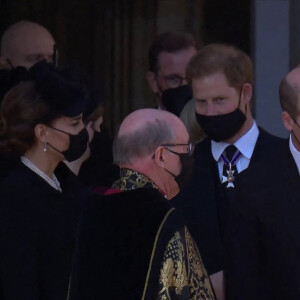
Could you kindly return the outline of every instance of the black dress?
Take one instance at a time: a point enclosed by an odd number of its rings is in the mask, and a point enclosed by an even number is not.
[[[21,299],[49,299],[54,300],[66,299],[67,296],[75,234],[78,219],[86,198],[86,190],[78,184],[76,177],[69,173],[68,169],[63,164],[57,168],[56,173],[62,188],[62,193],[54,189],[39,176],[21,163],[1,184],[0,189],[0,299],[10,300]]]

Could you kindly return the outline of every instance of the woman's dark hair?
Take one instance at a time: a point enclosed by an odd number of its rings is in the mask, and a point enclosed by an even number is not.
[[[47,102],[43,100],[41,96],[37,91],[35,87],[35,83],[32,81],[24,81],[12,88],[5,96],[1,105],[0,118],[0,151],[9,155],[17,155],[22,154],[28,150],[34,143],[35,139],[34,129],[37,124],[50,124],[55,119],[61,116],[61,114],[52,110]]]
[[[61,116],[73,117],[77,116],[84,111],[86,102],[85,94],[81,86],[71,81],[66,79],[63,75],[53,68],[52,64],[41,62],[32,67],[27,73],[28,80],[23,80],[8,91],[3,100],[0,112],[0,151],[6,153],[13,155],[23,154],[33,145],[35,138],[34,129],[37,124],[49,124],[55,119]]]

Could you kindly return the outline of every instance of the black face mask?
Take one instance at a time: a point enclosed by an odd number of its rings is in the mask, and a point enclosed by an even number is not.
[[[65,159],[69,162],[75,161],[76,160],[81,157],[84,153],[86,151],[89,138],[86,128],[84,128],[76,135],[71,134],[56,128],[49,126],[51,128],[55,130],[59,131],[68,135],[70,140],[69,147],[66,151],[60,151],[51,145],[51,144],[47,143],[49,146],[58,152],[64,155]]]
[[[194,158],[188,153],[178,153],[167,148],[166,149],[175,154],[179,156],[182,168],[181,167],[181,171],[179,175],[176,175],[166,169],[165,170],[173,176],[179,187],[181,191],[188,186],[189,183],[192,175],[194,162]]]
[[[194,163],[194,158],[191,156],[187,154],[181,154],[179,155],[182,167],[180,174],[177,176],[175,176],[175,179],[181,191],[187,187],[190,182],[192,175]]]
[[[217,142],[229,139],[237,133],[242,126],[246,120],[246,116],[241,112],[239,108],[230,113],[222,115],[210,116],[203,115],[196,113],[196,117],[197,121],[209,138]]]
[[[179,117],[182,110],[186,103],[191,99],[192,99],[192,91],[190,87],[191,86],[186,85],[175,88],[171,88],[166,90],[162,93],[162,102],[167,111],[168,111],[174,114]]]
[[[245,114],[239,109],[242,91],[241,90],[238,107],[232,112],[222,115],[208,116],[196,113],[196,117],[197,121],[208,137],[213,140],[217,142],[223,141],[229,139],[235,135],[240,129],[246,120],[246,111]]]

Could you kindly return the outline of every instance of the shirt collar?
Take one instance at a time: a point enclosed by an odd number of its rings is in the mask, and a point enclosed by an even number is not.
[[[254,149],[259,133],[259,131],[256,123],[254,120],[252,127],[241,137],[237,140],[234,144],[237,148],[242,154],[244,156],[250,160],[254,150]],[[216,142],[212,140],[211,141],[211,146],[212,154],[215,160],[219,161],[221,155],[229,144],[221,141],[222,142]]]
[[[300,152],[297,150],[292,141],[291,135],[290,134],[289,141],[289,147],[292,155],[294,159],[298,169],[299,175],[300,173]]]

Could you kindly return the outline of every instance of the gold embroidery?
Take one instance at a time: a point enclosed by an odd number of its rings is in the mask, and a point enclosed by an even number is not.
[[[190,299],[201,299],[206,300],[211,299],[215,299],[214,293],[208,276],[202,262],[200,254],[198,249],[196,245],[187,228],[185,228],[185,234],[187,251],[188,271],[189,275],[190,291]]]
[[[186,269],[184,245],[183,244],[179,232],[176,232],[175,234],[168,243],[165,251],[164,256],[162,268],[160,274],[160,281],[161,289],[159,293],[159,299],[171,299],[170,294],[170,290],[173,289],[177,295],[181,295],[184,288],[188,286],[187,273]]]
[[[161,280],[160,280],[163,286],[162,291],[161,289],[160,294],[166,294],[166,296],[170,297],[169,292],[168,290],[171,285],[173,277],[174,271],[174,264],[172,260],[172,259],[169,258],[164,262],[163,267],[161,271]]]
[[[209,278],[204,267],[197,247],[186,227],[184,227],[184,230],[175,233],[174,235],[168,243],[165,251],[162,266],[160,273],[160,284],[161,288],[158,295],[158,299],[163,300],[168,300],[173,299],[174,295],[176,295],[176,299],[205,300],[214,300],[215,298],[210,282]]]
[[[158,189],[157,185],[144,175],[136,171],[124,168],[120,170],[120,179],[113,183],[112,188],[117,189],[124,191],[147,187],[150,188]]]
[[[156,235],[156,236],[153,247],[151,256],[148,270],[145,284],[143,293],[142,300],[146,299],[145,298],[146,293],[148,286],[149,281],[149,277],[151,272],[153,260],[155,253],[155,252],[157,245],[158,238],[163,227],[163,226],[165,223],[170,214],[176,209],[172,208],[167,212],[167,213],[164,218],[160,226]]]
[[[70,274],[69,280],[68,289],[67,296],[67,300],[69,300],[70,295],[70,291],[71,285],[72,276]]]

